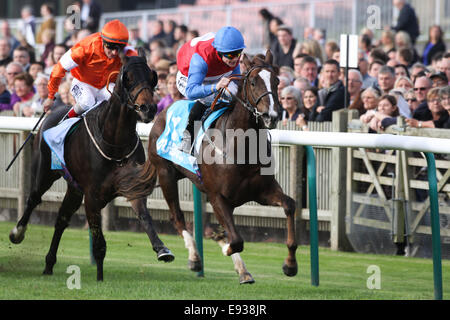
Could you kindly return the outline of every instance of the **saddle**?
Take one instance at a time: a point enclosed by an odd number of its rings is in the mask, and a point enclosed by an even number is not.
[[[166,117],[166,125],[164,131],[157,140],[156,147],[158,155],[182,167],[199,176],[200,176],[197,158],[189,154],[183,152],[178,149],[181,142],[185,128],[187,124],[190,111],[195,103],[195,101],[183,100],[175,101],[167,110]],[[216,110],[208,109],[202,117],[202,126],[194,140],[194,148],[198,153],[204,136],[206,131],[212,124],[216,120],[229,108],[224,107]]]

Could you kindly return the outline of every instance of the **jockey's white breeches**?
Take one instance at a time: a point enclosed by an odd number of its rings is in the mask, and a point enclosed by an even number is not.
[[[74,107],[76,113],[81,114],[96,106],[102,102],[109,99],[111,96],[106,87],[106,86],[100,89],[98,89],[86,83],[82,82],[75,78],[74,78],[72,82],[70,91],[76,101],[76,105]],[[109,83],[109,91],[113,91],[115,84],[113,83]]]

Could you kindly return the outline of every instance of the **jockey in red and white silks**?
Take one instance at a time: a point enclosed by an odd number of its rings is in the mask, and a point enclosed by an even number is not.
[[[227,87],[232,94],[236,94],[238,89],[236,84],[227,77],[234,74],[240,74],[239,58],[245,46],[243,37],[239,30],[231,26],[227,26],[220,29],[216,34],[212,33],[208,33],[200,37],[195,38],[181,47],[177,55],[177,65],[179,70],[177,76],[177,88],[188,100],[196,100],[197,102],[193,107],[190,114],[188,124],[183,139],[182,149],[186,151],[186,147],[190,146],[190,137],[193,133],[193,129],[194,121],[200,119],[205,109],[211,105],[216,95],[221,88]]]

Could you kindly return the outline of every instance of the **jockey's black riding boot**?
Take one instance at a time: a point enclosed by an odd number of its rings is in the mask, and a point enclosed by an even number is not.
[[[208,106],[198,101],[196,101],[191,110],[189,115],[188,122],[188,123],[185,130],[183,134],[182,142],[180,150],[186,153],[189,153],[191,148],[191,142],[193,141],[194,135],[194,127],[195,121],[200,120],[205,111],[208,107]]]

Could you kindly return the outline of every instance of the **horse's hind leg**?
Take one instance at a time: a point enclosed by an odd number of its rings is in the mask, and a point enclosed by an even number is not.
[[[9,235],[10,241],[15,244],[18,244],[22,242],[25,236],[26,228],[32,212],[41,202],[42,195],[49,189],[56,180],[60,178],[60,176],[57,172],[50,170],[50,159],[48,162],[44,161],[41,153],[38,158],[33,161],[32,168],[33,175],[31,191],[27,199],[26,206],[23,215]]]
[[[164,244],[160,239],[157,234],[153,226],[152,219],[148,211],[146,204],[146,198],[142,198],[140,199],[132,200],[131,205],[133,209],[136,213],[150,240],[152,244],[153,250],[157,253],[157,257],[159,261],[169,262],[173,261],[175,257],[172,253]]]
[[[159,182],[170,211],[170,219],[172,222],[179,235],[183,237],[185,244],[185,246],[189,251],[188,264],[191,271],[198,272],[202,270],[201,260],[193,237],[187,230],[184,218],[184,214],[181,210],[179,202],[177,180],[175,177],[174,168],[166,167],[158,170],[158,174]]]
[[[49,275],[53,274],[53,267],[56,262],[57,251],[59,246],[60,240],[65,229],[69,224],[70,220],[72,216],[78,209],[81,205],[83,197],[82,193],[74,188],[69,186],[61,206],[58,213],[57,220],[55,224],[55,229],[51,243],[49,251],[46,257],[46,265],[43,274]]]
[[[282,189],[276,180],[274,179],[271,181],[266,182],[262,185],[268,186],[266,190],[261,194],[258,203],[265,205],[279,206],[283,207],[286,215],[287,237],[286,244],[288,248],[288,256],[285,260],[283,266],[283,272],[288,276],[296,276],[298,269],[296,258],[296,252],[297,246],[295,234],[295,223],[294,219],[296,206],[294,200],[282,192]]]

